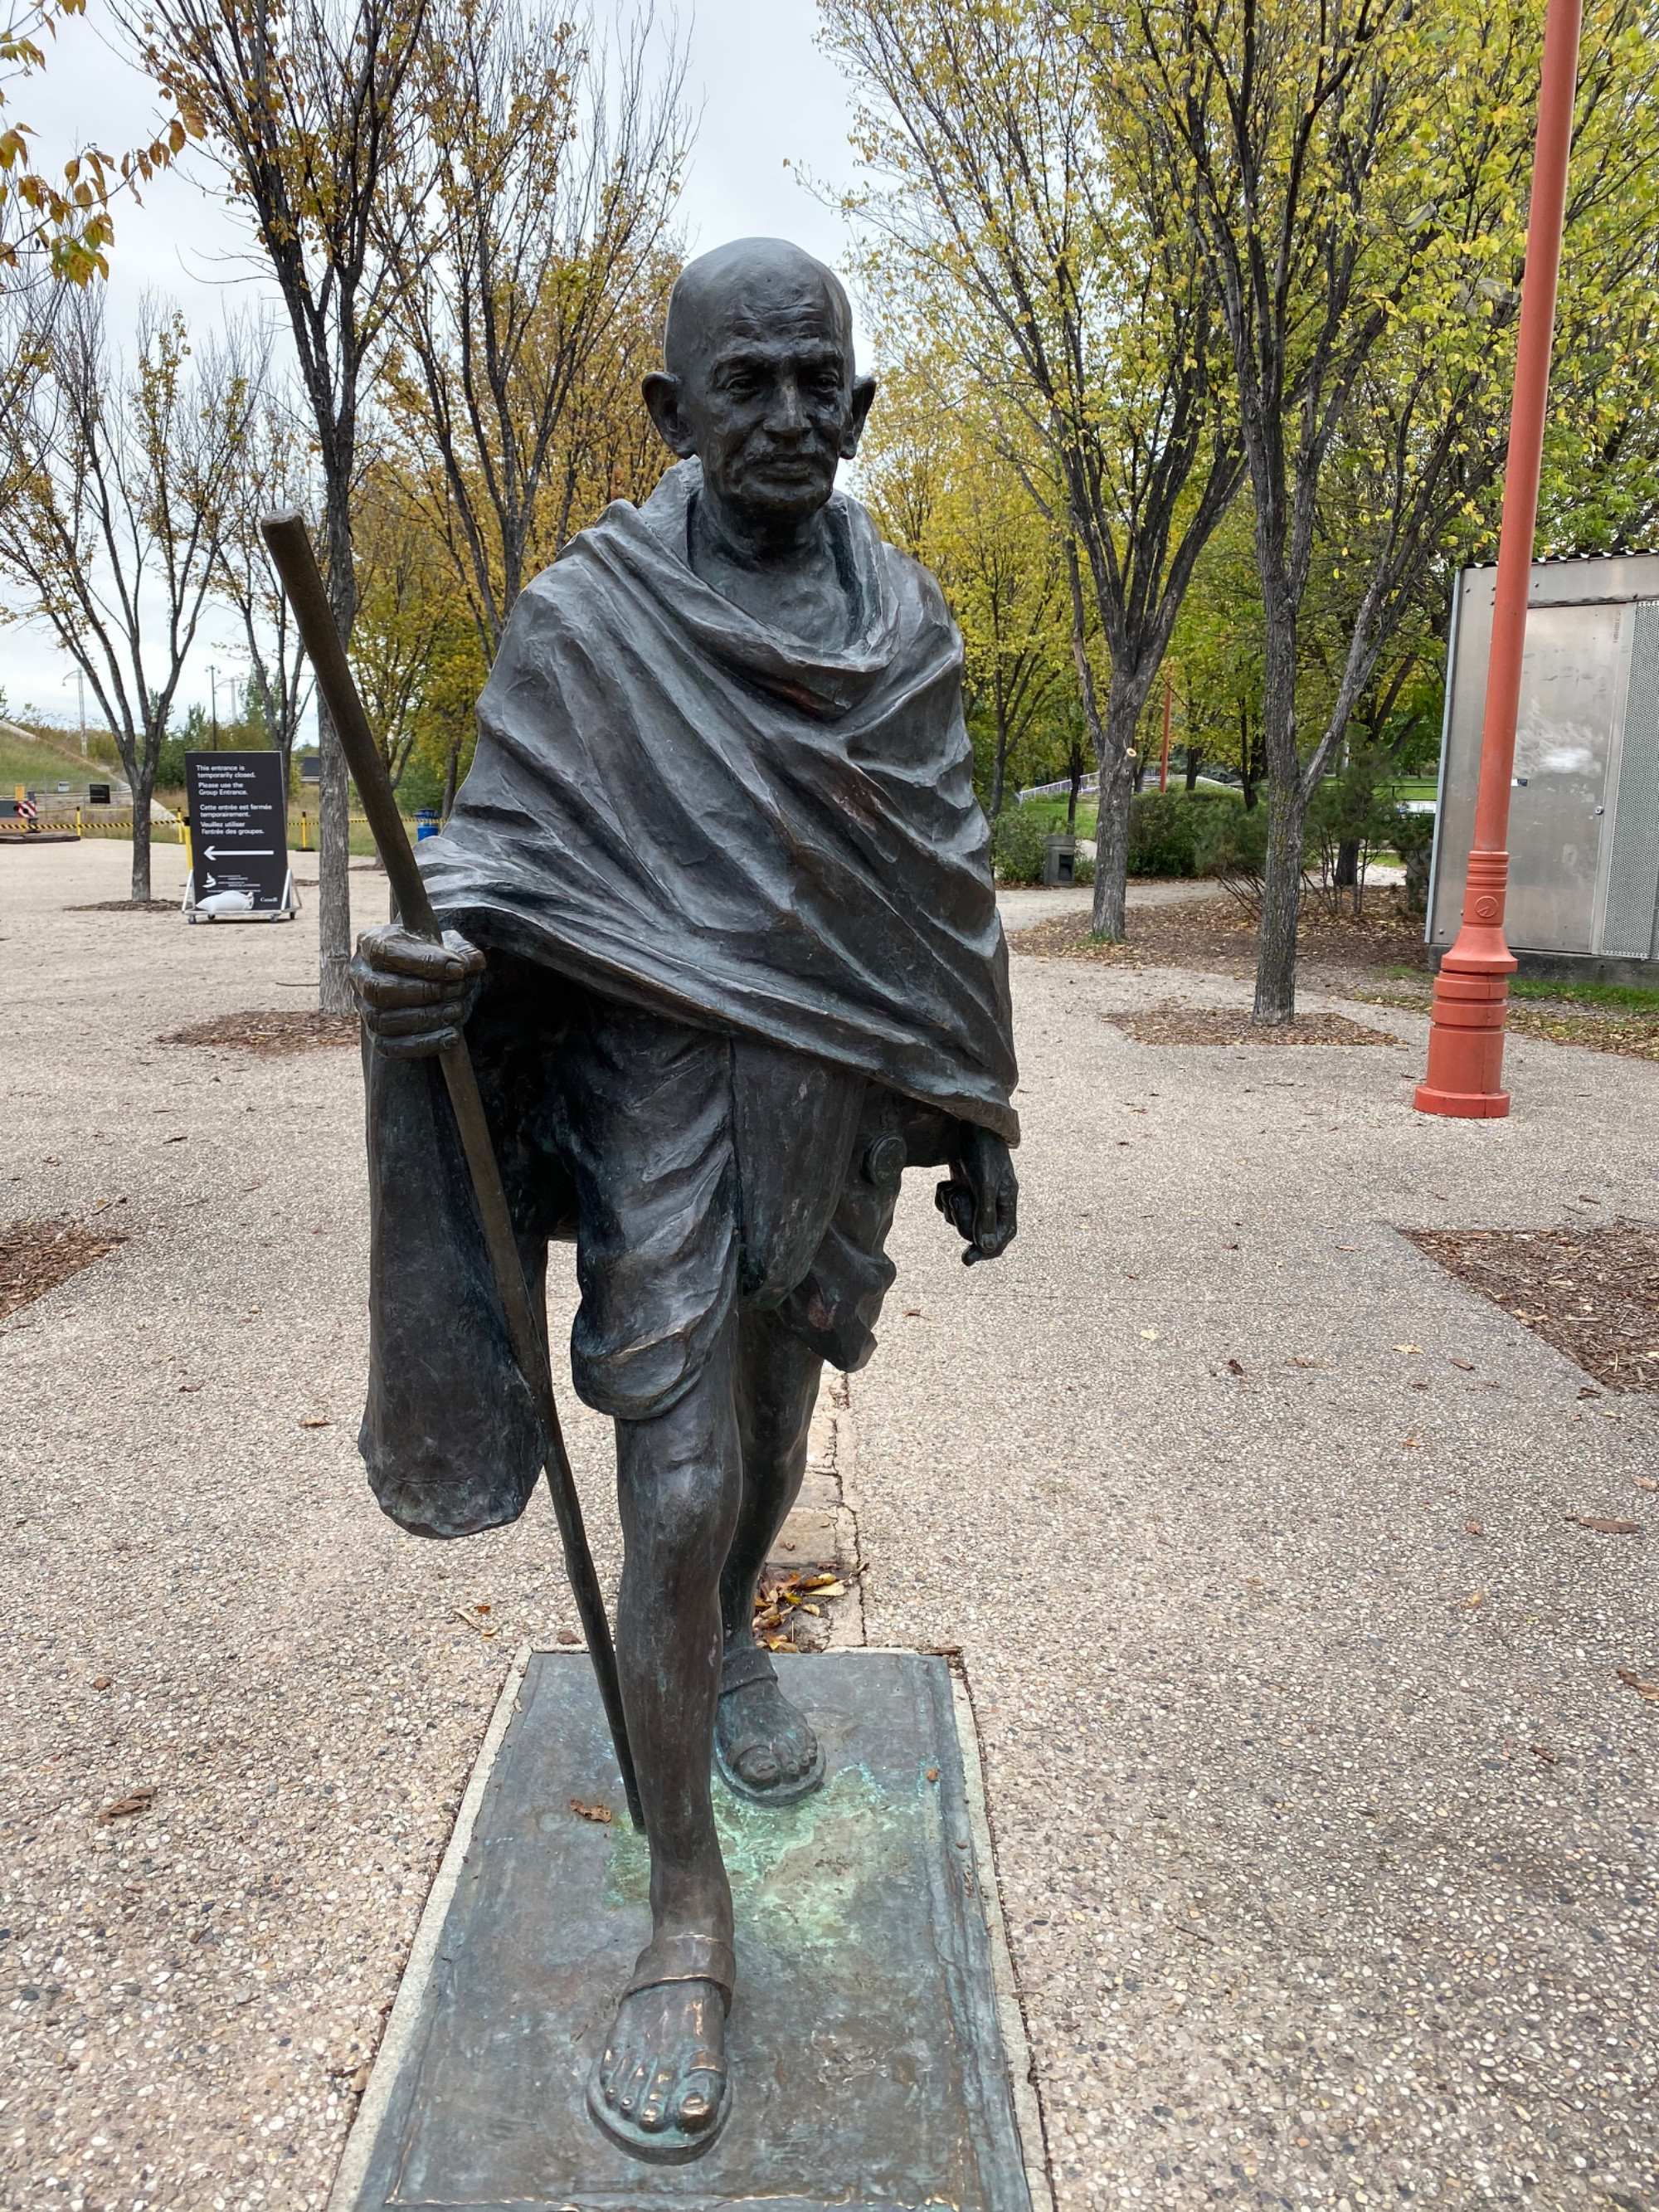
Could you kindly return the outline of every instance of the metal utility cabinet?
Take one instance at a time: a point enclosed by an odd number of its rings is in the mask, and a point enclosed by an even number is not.
[[[1511,796],[1506,933],[1523,973],[1563,979],[1659,981],[1659,553],[1534,563],[1532,572]],[[1454,601],[1427,937],[1437,963],[1458,931],[1475,808],[1496,568],[1483,566],[1462,572]]]

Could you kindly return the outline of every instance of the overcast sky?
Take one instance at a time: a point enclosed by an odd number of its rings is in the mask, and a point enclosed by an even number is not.
[[[689,101],[700,120],[681,216],[692,252],[753,233],[789,236],[833,264],[843,261],[848,240],[841,221],[797,180],[796,171],[837,186],[850,179],[848,88],[835,66],[816,50],[814,0],[702,0],[682,15],[690,47]],[[256,304],[266,293],[250,262],[245,233],[208,158],[194,150],[180,171],[147,187],[143,207],[119,209],[108,297],[112,326],[125,331],[147,289],[175,297],[193,323],[210,323]],[[92,0],[86,18],[69,20],[55,42],[46,74],[12,88],[15,118],[36,126],[38,157],[55,169],[80,143],[118,149],[134,143],[156,107],[145,81],[120,60],[100,34],[100,0]],[[0,628],[0,686],[13,706],[70,719],[76,692],[68,661],[27,627]],[[187,673],[181,703],[208,703],[210,662],[224,676],[241,667],[232,628],[219,621]],[[593,0],[600,22],[633,15],[633,6]]]

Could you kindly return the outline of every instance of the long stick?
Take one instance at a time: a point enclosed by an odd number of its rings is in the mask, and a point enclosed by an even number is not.
[[[548,1354],[535,1316],[473,1066],[465,1043],[461,1040],[439,1055],[458,1127],[515,1358],[537,1407],[550,1449],[545,1468],[570,1581],[608,1720],[634,1826],[642,1828],[643,1818],[622,1701],[611,1629],[583,1526],[582,1514],[555,1402]],[[442,933],[398,812],[393,792],[341,646],[302,515],[291,512],[263,517],[259,527],[287,592],[321,695],[332,719],[406,930],[439,942]]]

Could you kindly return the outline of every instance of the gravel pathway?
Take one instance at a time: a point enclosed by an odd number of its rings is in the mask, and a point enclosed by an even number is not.
[[[1619,1678],[1659,1679],[1659,1613],[1648,1548],[1659,1536],[1652,1398],[1581,1395],[1583,1372],[1413,1249],[1399,1229],[1659,1217],[1651,1133],[1659,1070],[1532,1042],[1510,1045],[1514,1120],[1485,1127],[1414,1115],[1425,1021],[1351,1006],[1409,1045],[1346,1050],[1136,1045],[1102,1015],[1139,1004],[1247,1004],[1248,988],[1218,980],[1015,958],[1024,1090],[1022,1236],[1001,1263],[961,1270],[919,1189],[908,1192],[893,1249],[914,1319],[889,1321],[882,1355],[854,1380],[869,1639],[962,1647],[981,1728],[1001,1877],[1061,2206],[1648,2206],[1659,2202],[1653,1746],[1659,1710]],[[1647,1540],[1570,1526],[1568,1514],[1635,1518]]]
[[[1340,1051],[1136,1045],[1102,1014],[1171,1000],[1233,1006],[1249,994],[1224,981],[1015,959],[1025,1086],[1024,1231],[1004,1262],[963,1271],[918,1176],[902,1209],[884,1351],[852,1386],[869,1641],[961,1646],[985,1737],[991,1817],[1063,2205],[1656,2205],[1650,1737],[1659,1711],[1618,1678],[1659,1679],[1659,1626],[1644,1543],[1568,1524],[1565,1515],[1630,1516],[1659,1535],[1648,1399],[1580,1400],[1581,1373],[1395,1232],[1659,1214],[1647,1144],[1659,1069],[1537,1042],[1511,1046],[1516,1118],[1491,1127],[1420,1121],[1409,1109],[1425,1023],[1349,1006],[1410,1046]],[[0,2203],[9,2209],[319,2208],[453,1809],[515,1643],[574,1625],[544,1504],[515,1529],[447,1548],[403,1538],[372,1506],[350,1443],[362,1391],[365,1258],[357,1073],[349,1051],[264,1060],[155,1042],[189,1021],[305,1004],[315,927],[191,930],[169,916],[64,913],[121,890],[123,847],[0,854],[0,951],[10,982],[1,1217],[113,1217],[130,1239],[0,1332],[5,1553],[0,1881]],[[615,1573],[607,1433],[567,1395],[571,1442],[605,1576]],[[183,873],[163,848],[158,895]],[[383,895],[357,877],[362,920]]]

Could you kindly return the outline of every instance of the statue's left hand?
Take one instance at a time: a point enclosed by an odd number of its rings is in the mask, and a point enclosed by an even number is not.
[[[1018,1186],[1008,1146],[1002,1139],[976,1125],[963,1123],[959,1126],[958,1146],[951,1158],[952,1179],[938,1186],[935,1202],[969,1243],[963,1255],[964,1264],[1000,1255],[1017,1234]]]

